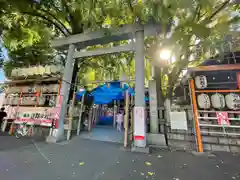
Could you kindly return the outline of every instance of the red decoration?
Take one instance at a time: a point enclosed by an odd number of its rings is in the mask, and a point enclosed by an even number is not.
[[[240,73],[237,73],[237,84],[239,90],[240,88]]]
[[[134,140],[144,140],[146,138],[143,136],[134,136]]]
[[[40,96],[40,92],[36,92],[36,96],[39,97]]]
[[[229,122],[228,113],[226,112],[216,112],[216,115],[218,122],[219,125],[230,125],[230,120]]]

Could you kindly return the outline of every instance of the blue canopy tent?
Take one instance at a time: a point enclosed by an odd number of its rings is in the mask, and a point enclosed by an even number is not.
[[[134,96],[135,94],[134,90],[127,84],[121,85],[121,82],[109,82],[111,83],[101,85],[94,89],[87,95],[92,96],[93,96],[93,103],[97,105],[109,104],[113,102],[115,100],[124,100],[125,94],[126,91],[128,90],[129,95]],[[99,123],[102,125],[109,125],[113,123],[113,116],[102,116],[100,117],[99,118]],[[85,90],[76,93],[76,99],[77,101],[81,100],[81,98],[86,92]],[[148,101],[148,97],[146,97],[146,101]]]
[[[81,99],[81,97],[87,92],[84,90],[82,91],[76,92],[75,95],[76,101],[82,100]]]
[[[120,82],[112,82],[108,84],[104,84],[96,88],[92,91],[91,90],[91,94],[94,98],[94,104],[100,105],[101,104],[108,104],[115,100],[123,100],[124,98],[124,93],[127,89],[129,93],[129,94],[133,96],[135,95],[133,88],[129,87],[129,85],[128,84],[124,84],[122,88]],[[80,100],[83,95],[84,95],[86,91],[84,90],[85,91],[77,92],[76,95],[76,100]],[[144,99],[147,101],[150,99],[147,97]]]
[[[120,100],[124,99],[124,93],[127,89],[132,96],[134,93],[133,89],[131,88],[126,84],[122,87],[120,82],[112,82],[108,84],[104,84],[96,88],[92,91],[91,90],[91,94],[94,98],[94,104],[99,104],[97,105],[104,104],[108,104],[110,103],[114,100]],[[76,100],[80,100],[82,96],[86,93],[86,91],[76,92]]]

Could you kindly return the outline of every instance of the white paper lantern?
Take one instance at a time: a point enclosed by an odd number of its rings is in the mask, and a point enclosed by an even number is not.
[[[32,88],[32,93],[36,93],[37,91],[37,86],[35,84]]]
[[[233,109],[234,110],[239,109],[239,105],[237,104],[240,104],[240,97],[239,95],[234,93],[229,93],[231,94],[227,94],[225,97],[226,104],[229,109]]]
[[[45,85],[44,84],[41,88],[41,92],[44,93],[48,92],[47,86]]]
[[[60,73],[64,70],[63,66],[59,65],[55,66],[57,67],[57,73]]]
[[[211,105],[209,96],[206,94],[201,94],[197,96],[197,101],[200,108],[205,109],[209,109]]]
[[[19,68],[18,71],[18,76],[23,76],[23,72],[24,74],[23,69]]]
[[[20,71],[22,72],[22,76],[24,76],[24,77],[28,76],[28,74],[29,68],[24,68]]]
[[[55,65],[51,65],[50,67],[51,71],[52,74],[56,74],[58,70],[56,66]]]
[[[18,69],[16,68],[17,69],[13,69],[11,73],[12,78],[13,77],[17,77],[18,75]]]
[[[211,98],[212,106],[217,109],[221,109],[225,107],[226,103],[225,105],[225,99],[223,95],[218,93],[217,93],[211,96]]]
[[[23,93],[29,93],[29,87],[27,86],[22,86],[20,92],[22,90]]]
[[[58,92],[59,86],[58,84],[53,84],[52,87],[52,92]]]
[[[45,72],[45,67],[41,66],[38,66],[38,73],[39,75],[43,75]]]
[[[34,66],[32,69],[33,73],[33,75],[39,75],[39,70],[38,66]]]
[[[195,83],[197,88],[199,89],[203,89],[207,87],[207,80],[206,76],[202,75],[198,76],[196,76],[195,79]]]
[[[11,104],[15,105],[19,104],[18,103],[19,98],[17,97],[13,97],[12,100]]]
[[[40,105],[44,105],[45,99],[44,97],[39,97],[38,100],[38,104]]]
[[[51,67],[49,66],[45,66],[45,70],[44,74],[49,75],[51,74]]]
[[[28,68],[27,72],[28,73],[26,74],[30,76],[35,75],[34,70],[34,68],[32,67],[30,68]]]

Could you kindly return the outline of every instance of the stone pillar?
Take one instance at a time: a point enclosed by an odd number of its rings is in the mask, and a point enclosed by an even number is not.
[[[164,105],[164,101],[160,93],[161,93],[161,82],[160,84],[161,80],[161,74],[160,76],[161,71],[160,67],[156,67],[155,65],[154,70],[154,80],[156,80],[156,84],[157,98],[158,107],[163,107]]]
[[[159,123],[158,114],[157,97],[157,93],[156,80],[150,80],[149,83],[149,96],[150,112],[150,132],[153,133],[158,134],[159,132]]]
[[[57,128],[53,131],[55,132],[52,136],[47,138],[47,141],[50,142],[58,142],[62,140],[64,140],[64,121],[67,110],[67,106],[70,90],[73,72],[74,64],[75,60],[73,57],[75,49],[75,45],[71,44],[69,46],[67,58],[63,74],[62,83],[62,87],[60,92],[60,96],[62,99],[60,111],[60,116],[59,120],[57,124]]]
[[[144,65],[144,29],[143,31],[141,27],[140,30],[137,30],[135,36],[136,40],[135,44],[136,48],[135,61],[135,95],[134,122],[134,145],[132,150],[135,151],[136,148],[145,148],[146,146],[146,138],[147,140],[146,131],[146,127],[145,106],[145,90],[144,83],[145,77],[144,72],[145,70]],[[143,115],[142,116],[142,118],[139,118],[141,115],[140,116],[136,116],[137,112]]]

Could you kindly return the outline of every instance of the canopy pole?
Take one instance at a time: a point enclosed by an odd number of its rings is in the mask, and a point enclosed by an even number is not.
[[[134,113],[133,108],[134,101],[134,97],[135,96],[131,95],[131,104],[130,102],[131,106],[131,109],[130,114],[131,112],[130,126],[130,141],[133,141],[133,135],[134,127],[133,129],[134,125],[134,116],[133,118]]]
[[[91,107],[89,111],[88,120],[88,131],[90,132],[92,129],[92,125],[93,111],[93,107]]]
[[[77,135],[79,135],[81,130],[82,115],[84,106],[84,100],[85,94],[83,94],[81,101],[80,110],[79,114],[79,118],[77,128]]]
[[[129,96],[128,89],[125,94],[125,109],[124,124],[124,147],[126,148],[128,145],[128,136],[129,128],[128,130],[129,124]]]
[[[96,126],[97,112],[97,107],[95,105],[93,108],[93,116],[92,120],[94,127]]]
[[[117,112],[117,107],[116,100],[114,100],[113,114],[113,127],[115,130],[116,126],[116,117],[118,110]]]
[[[98,124],[100,116],[100,105],[97,105],[97,112],[96,125]]]

